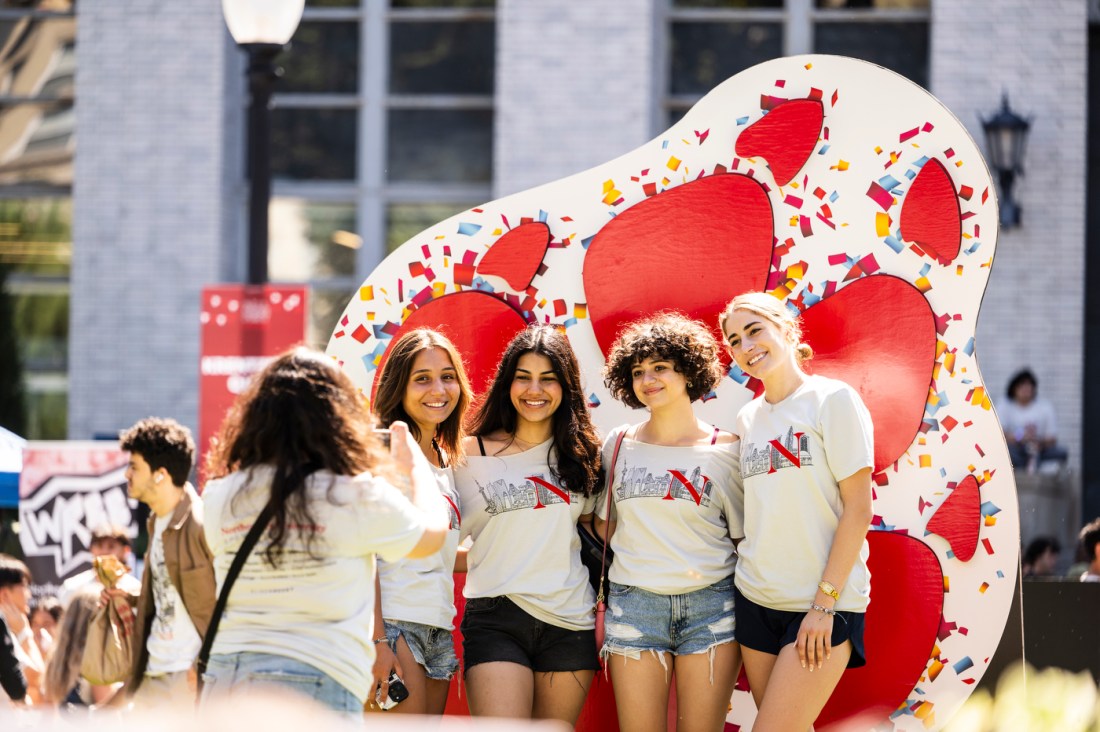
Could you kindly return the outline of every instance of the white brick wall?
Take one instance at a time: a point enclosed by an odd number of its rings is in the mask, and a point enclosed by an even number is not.
[[[1080,465],[1082,413],[1085,214],[1084,203],[1086,115],[1087,26],[1086,5],[1078,0],[933,0],[931,91],[957,115],[985,150],[979,115],[988,116],[999,109],[1002,91],[1007,91],[1014,111],[1033,119],[1025,161],[1025,177],[1018,178],[1013,194],[1023,208],[1022,227],[1001,232],[990,282],[982,307],[976,343],[980,368],[995,397],[1003,397],[1005,385],[1017,369],[1028,366],[1037,374],[1041,394],[1051,400],[1058,412],[1061,441],[1069,448],[1074,465]]]
[[[582,171],[629,151],[651,138],[655,104],[654,5],[662,0],[497,0],[496,109],[494,152],[494,189],[498,197]]]
[[[217,0],[182,0],[165,4],[140,0],[81,3],[78,19],[77,124],[79,142],[75,165],[70,358],[69,436],[77,439],[116,431],[149,414],[173,417],[194,428],[197,422],[199,326],[199,295],[202,285],[225,277],[224,232],[228,227],[225,147],[229,124],[225,101],[227,62],[232,49]]]

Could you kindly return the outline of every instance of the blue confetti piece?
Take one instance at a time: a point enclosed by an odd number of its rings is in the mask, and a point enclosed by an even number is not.
[[[591,393],[588,397],[588,408],[595,408],[600,406],[601,402],[595,393]]]
[[[986,501],[981,504],[981,513],[983,517],[993,516],[1000,512],[1000,508],[990,501]]]
[[[981,241],[975,241],[973,245],[965,250],[964,251],[966,255],[974,254],[981,246]]]
[[[373,324],[372,326],[373,334],[376,339],[383,340],[387,340],[393,338],[390,334],[384,331],[384,325]]]
[[[582,249],[587,250],[590,244],[593,240],[595,235],[593,235],[586,238],[582,239],[581,244],[582,242]]]
[[[495,288],[482,277],[479,276],[474,278],[472,285],[474,289],[490,293],[495,293]]]
[[[954,664],[952,665],[957,675],[965,671],[971,668],[974,665],[969,656],[965,656]]]
[[[946,478],[947,473],[945,468],[941,468],[940,470],[941,478]]]
[[[803,294],[803,303],[807,308],[821,301],[822,299],[819,295],[806,291]]]
[[[825,155],[828,150],[830,149],[831,145],[829,144],[824,144],[819,150],[817,154],[820,155]]]
[[[928,431],[939,431],[939,424],[938,420],[934,419],[924,419],[923,423],[928,426]]]
[[[879,185],[886,190],[891,190],[898,187],[901,183],[897,179],[890,175],[886,175],[878,180]]]
[[[929,158],[926,156],[922,156],[917,160],[912,163],[912,167],[913,167],[919,170],[928,162]]]
[[[885,237],[884,242],[896,253],[901,253],[905,245],[894,236],[892,235]]]
[[[669,142],[668,140],[663,140],[662,143],[662,149],[667,149]]]
[[[744,117],[737,118],[736,123],[737,126],[741,126],[747,123],[749,119],[749,116],[742,116]]]
[[[969,385],[973,383],[972,379],[967,378],[964,378],[960,380],[963,385]]]
[[[837,199],[838,201],[839,196],[838,192],[834,191],[829,195],[829,201],[834,203]]]
[[[458,232],[460,235],[471,236],[479,231],[483,226],[473,223],[459,222]]]
[[[548,215],[546,211],[540,209],[539,214],[538,220],[541,222],[545,223],[548,217]]]
[[[370,354],[366,354],[361,359],[365,368],[368,373],[374,371],[377,367],[374,362],[374,357]]]
[[[749,376],[742,371],[736,364],[731,364],[731,365],[727,373],[728,377],[740,384],[743,385],[748,381]]]
[[[963,349],[964,353],[969,356],[972,356],[974,352],[974,337],[970,337],[967,342]]]
[[[701,401],[705,403],[718,397],[717,396],[716,392],[712,390],[706,394],[701,397]]]
[[[1004,574],[1003,571],[999,570],[998,569],[996,573],[998,577],[998,578],[1002,579],[1004,578]]]
[[[925,263],[921,269],[919,275],[923,277],[927,276],[928,272],[930,271],[931,265],[930,263]]]
[[[904,174],[911,182],[916,176],[916,172],[912,170],[907,170]]]
[[[949,549],[946,555],[948,559],[954,559],[955,555],[953,551]]]

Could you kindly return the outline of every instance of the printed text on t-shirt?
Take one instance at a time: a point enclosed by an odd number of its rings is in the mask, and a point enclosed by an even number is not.
[[[690,469],[668,469],[665,474],[653,474],[643,466],[632,468],[624,457],[621,475],[616,491],[617,500],[622,501],[635,498],[660,497],[664,500],[691,500],[698,506],[709,507],[712,484],[709,478],[702,474],[701,465]]]
[[[809,451],[809,437],[804,433],[795,431],[790,427],[782,440],[778,439],[769,440],[765,446],[759,446],[753,443],[746,443],[742,449],[742,472],[745,479],[762,474],[771,474],[786,468],[799,468],[812,465],[812,457]]]
[[[486,512],[494,516],[506,512],[528,508],[533,509],[540,509],[552,504],[571,503],[569,492],[546,479],[544,474],[525,477],[524,482],[518,486],[503,479],[495,480],[485,484],[476,481],[479,491],[486,503]]]

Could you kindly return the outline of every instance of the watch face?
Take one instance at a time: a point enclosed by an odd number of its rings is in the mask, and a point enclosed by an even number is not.
[[[565,330],[581,365],[594,421],[603,433],[639,417],[604,388],[601,372],[610,343],[630,321],[661,310],[677,309],[719,331],[717,317],[733,296],[752,290],[769,292],[801,314],[813,373],[845,381],[860,393],[874,424],[873,521],[867,541],[871,584],[865,640],[867,666],[847,671],[818,720],[818,727],[856,716],[865,727],[906,729],[944,723],[975,688],[996,650],[1010,609],[1019,551],[1019,516],[1011,463],[975,354],[976,322],[997,246],[998,212],[995,188],[978,148],[958,119],[924,89],[879,66],[839,56],[782,57],[748,69],[716,87],[668,130],[650,142],[595,168],[472,208],[425,230],[396,249],[362,282],[335,329],[327,348],[367,396],[389,345],[405,330],[426,325],[447,334],[463,354],[474,390],[482,394],[509,339],[530,323],[552,323]],[[730,431],[740,408],[761,393],[762,385],[727,360],[728,378],[696,405],[696,416]],[[756,710],[747,691],[735,691],[728,723],[750,727]],[[565,150],[576,141],[561,139],[542,142]]]

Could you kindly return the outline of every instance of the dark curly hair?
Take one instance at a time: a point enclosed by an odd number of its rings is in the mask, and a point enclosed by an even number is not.
[[[175,486],[182,486],[186,483],[195,459],[195,446],[190,430],[172,419],[149,417],[138,422],[120,435],[120,447],[124,451],[140,455],[153,471],[164,468]]]
[[[270,491],[273,510],[269,545],[263,555],[270,566],[278,566],[290,527],[299,527],[311,555],[316,530],[307,495],[307,478],[317,471],[326,470],[337,476],[353,476],[368,470],[378,474],[389,469],[379,438],[371,434],[373,420],[358,389],[330,357],[300,346],[272,360],[254,379],[232,407],[208,456],[205,467],[211,479],[264,464],[275,469]]]
[[[635,410],[645,407],[634,392],[632,369],[647,358],[666,360],[672,363],[676,371],[684,375],[690,400],[695,401],[716,388],[722,377],[722,368],[719,361],[719,345],[713,334],[701,323],[675,311],[665,311],[633,323],[621,333],[612,346],[603,371],[604,383],[614,398]]]
[[[556,466],[551,466],[552,475],[569,491],[590,496],[601,481],[601,443],[591,420],[582,385],[579,366],[574,353],[564,333],[552,325],[532,325],[515,336],[506,348],[488,391],[472,416],[469,431],[471,435],[484,436],[499,430],[513,436],[517,426],[517,414],[509,394],[520,357],[528,353],[543,355],[549,360],[562,388],[562,402],[552,416],[553,445],[557,458]]]

